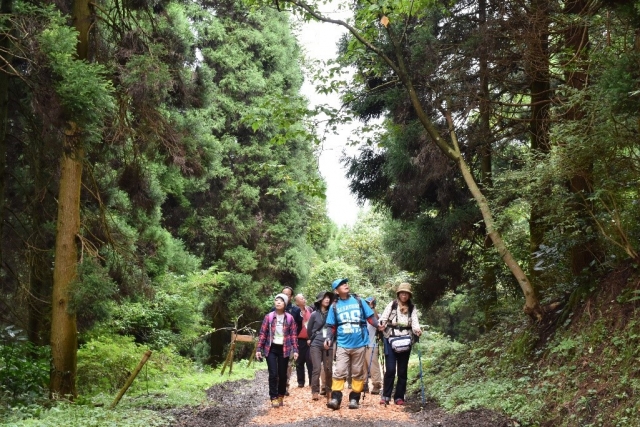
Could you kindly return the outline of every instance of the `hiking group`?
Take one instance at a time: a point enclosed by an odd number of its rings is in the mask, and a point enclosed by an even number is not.
[[[269,379],[269,393],[272,407],[281,407],[288,393],[289,379],[291,375],[290,360],[295,360],[298,387],[305,387],[305,371],[308,375],[312,401],[318,401],[321,395],[326,396],[326,406],[334,410],[340,409],[345,385],[349,391],[348,409],[358,409],[363,392],[369,392],[369,378],[372,384],[371,394],[380,396],[380,404],[389,404],[392,398],[395,405],[404,405],[407,380],[407,371],[411,347],[422,332],[419,324],[418,313],[411,300],[412,294],[410,283],[401,283],[396,290],[396,298],[388,304],[380,316],[376,310],[376,300],[373,296],[363,299],[351,292],[347,278],[333,280],[332,291],[322,291],[316,297],[313,308],[306,305],[306,300],[302,294],[297,294],[292,305],[293,288],[285,287],[274,299],[274,308],[264,318],[260,329],[256,353],[257,360],[266,359]],[[382,378],[379,360],[382,346],[384,374]]]

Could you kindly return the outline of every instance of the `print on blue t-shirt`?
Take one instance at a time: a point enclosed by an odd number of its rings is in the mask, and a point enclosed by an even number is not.
[[[362,326],[360,318],[362,314],[360,305],[356,298],[350,295],[347,300],[337,299],[336,310],[331,305],[327,318],[327,325],[332,326],[338,325],[337,330],[337,343],[339,347],[350,349],[362,347],[367,345],[369,340],[367,328]],[[364,301],[362,305],[366,319],[374,314],[372,310]],[[336,311],[339,321],[336,321]]]

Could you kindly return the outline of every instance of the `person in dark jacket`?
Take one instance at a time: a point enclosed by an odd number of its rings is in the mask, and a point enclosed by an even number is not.
[[[306,301],[303,294],[298,294],[294,299],[296,305],[297,311],[294,316],[298,329],[298,340],[299,356],[296,362],[296,370],[298,387],[302,388],[305,384],[305,370],[307,373],[309,384],[311,384],[312,370],[312,361],[311,359],[308,345],[309,335],[307,327],[309,319],[313,312],[313,308],[306,305]]]
[[[312,368],[311,383],[312,400],[318,400],[320,392],[330,398],[332,379],[333,348],[327,349],[324,348],[324,342],[327,336],[326,324],[326,320],[329,308],[334,296],[333,292],[327,291],[323,291],[318,294],[314,304],[316,310],[312,313],[307,325],[307,329],[309,336],[308,344],[309,344]],[[320,377],[323,370],[325,379],[324,390],[320,390]]]

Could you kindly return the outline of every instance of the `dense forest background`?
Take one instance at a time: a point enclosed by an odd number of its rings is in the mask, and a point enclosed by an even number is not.
[[[338,277],[349,277],[355,291],[389,301],[398,282],[411,281],[423,318],[433,332],[433,358],[457,358],[494,359],[500,347],[513,356],[498,362],[518,371],[521,384],[544,395],[552,379],[578,375],[553,368],[521,375],[538,361],[580,367],[579,356],[596,353],[626,379],[611,392],[616,423],[599,425],[631,425],[640,418],[636,311],[640,295],[640,1],[535,0],[497,1],[378,1],[349,3],[353,16],[347,23],[322,14],[318,5],[297,1],[53,1],[2,0],[0,22],[0,373],[3,408],[32,404],[45,395],[76,398],[104,382],[111,391],[124,379],[96,375],[102,356],[148,347],[167,355],[167,365],[215,366],[226,356],[229,326],[254,324],[270,308],[273,295],[287,285],[311,298]],[[357,140],[358,155],[344,158],[354,196],[371,206],[352,227],[338,227],[326,216],[325,185],[316,165],[323,138],[332,138],[321,123],[328,113],[330,122],[356,119],[377,129]],[[313,19],[348,29],[332,61],[311,70],[291,32],[297,21]],[[345,106],[339,111],[312,111],[299,92],[306,73],[322,92],[338,92]],[[594,422],[600,387],[575,380],[584,393],[573,397],[577,426]],[[496,408],[532,423],[539,411],[521,403]],[[434,389],[462,405],[473,393],[451,396],[436,380]],[[598,295],[620,306],[608,311]],[[563,395],[546,411],[561,411]],[[453,375],[443,364],[433,375]],[[618,333],[625,337],[611,345],[605,341]],[[514,395],[509,387],[494,392]]]

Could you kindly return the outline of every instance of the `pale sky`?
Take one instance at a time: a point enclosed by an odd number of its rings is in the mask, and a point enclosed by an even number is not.
[[[347,146],[347,139],[355,130],[355,125],[344,125],[340,127],[337,135],[329,135],[323,146],[319,160],[319,166],[320,172],[327,184],[327,208],[329,217],[340,226],[345,225],[352,226],[356,221],[358,213],[361,208],[357,205],[355,197],[350,193],[348,186],[349,182],[345,176],[345,169],[339,160],[344,150],[351,155],[357,152],[355,148]],[[297,38],[309,59],[326,60],[335,58],[337,50],[337,43],[346,30],[337,25],[313,22],[303,24]],[[340,105],[338,94],[330,95],[317,94],[313,85],[307,77],[301,91],[310,100],[310,108],[322,104],[328,104],[337,109]],[[343,13],[331,13],[332,18],[347,19]]]

